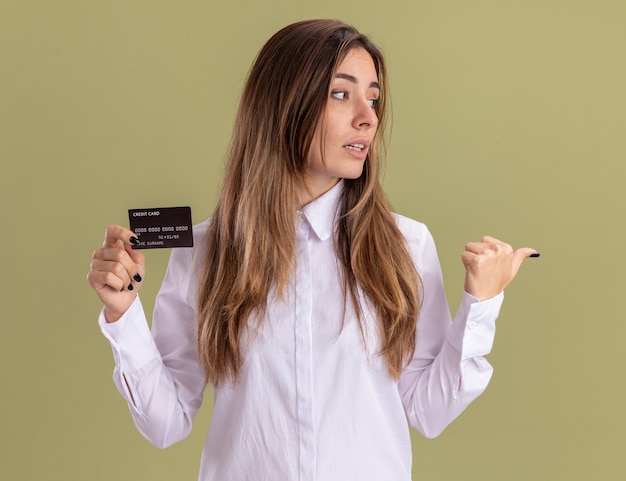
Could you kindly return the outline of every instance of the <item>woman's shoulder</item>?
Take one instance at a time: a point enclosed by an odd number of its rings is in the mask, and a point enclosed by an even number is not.
[[[407,241],[424,239],[426,237],[430,237],[430,233],[427,227],[424,223],[397,213],[393,213],[397,225],[401,232],[407,239]]]
[[[200,223],[193,225],[192,229],[193,233],[193,247],[181,247],[173,248],[170,254],[167,270],[166,278],[163,282],[176,287],[172,288],[191,306],[195,305],[195,287],[197,284],[202,264],[206,250],[206,236],[210,223],[210,219],[206,219]]]
[[[192,226],[193,240],[193,247],[179,247],[172,249],[169,263],[171,267],[179,267],[185,270],[189,270],[193,266],[197,265],[202,258],[205,251],[206,240],[206,236],[210,223],[210,218]]]
[[[426,265],[430,265],[431,261],[437,257],[435,242],[431,233],[426,224],[408,217],[393,213],[397,225],[401,233],[404,237],[408,248],[413,258],[416,265],[420,270],[424,269]]]
[[[194,247],[201,246],[204,242],[205,237],[211,222],[211,218],[207,218],[198,224],[193,225],[193,235]]]

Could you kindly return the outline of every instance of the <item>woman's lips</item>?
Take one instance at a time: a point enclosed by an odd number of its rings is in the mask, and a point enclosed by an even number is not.
[[[357,159],[362,160],[366,158],[369,146],[369,142],[365,141],[359,141],[355,141],[344,145],[343,148],[351,155]]]

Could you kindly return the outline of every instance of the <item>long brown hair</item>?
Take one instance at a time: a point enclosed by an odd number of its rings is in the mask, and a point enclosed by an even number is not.
[[[205,241],[207,249],[200,276],[197,303],[197,349],[208,379],[215,384],[237,380],[243,357],[241,342],[249,322],[262,320],[269,293],[273,289],[281,296],[290,280],[295,260],[295,217],[298,207],[298,186],[306,185],[306,162],[314,131],[323,116],[334,71],[352,48],[364,48],[373,58],[381,88],[380,99],[375,108],[380,123],[359,179],[345,179],[341,202],[340,220],[335,241],[337,253],[343,268],[344,292],[353,304],[360,320],[359,287],[375,306],[382,345],[380,354],[385,358],[390,375],[397,379],[403,366],[412,356],[415,346],[415,331],[419,310],[420,280],[381,187],[379,178],[384,139],[387,87],[384,57],[373,43],[351,26],[335,20],[311,20],[289,25],[272,36],[259,53],[248,75],[237,113],[224,183]]]

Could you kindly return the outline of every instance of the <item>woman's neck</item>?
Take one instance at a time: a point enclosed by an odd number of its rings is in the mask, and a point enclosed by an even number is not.
[[[301,184],[297,189],[298,202],[301,208],[323,195],[334,187],[340,180],[339,178],[329,178],[328,181],[320,182],[322,181],[314,181],[310,178],[305,180],[306,184]]]

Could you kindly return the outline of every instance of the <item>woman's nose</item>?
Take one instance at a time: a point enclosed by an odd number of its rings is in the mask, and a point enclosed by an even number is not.
[[[371,99],[364,99],[359,101],[355,108],[354,120],[353,124],[355,128],[359,128],[359,129],[376,127],[378,122],[378,118],[374,108],[371,104]]]

